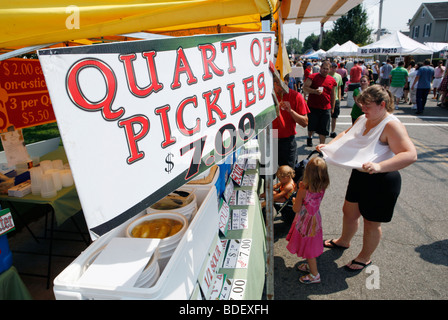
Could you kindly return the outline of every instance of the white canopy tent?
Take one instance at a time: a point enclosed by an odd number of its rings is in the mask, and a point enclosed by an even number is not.
[[[448,50],[448,43],[444,42],[424,42],[424,44],[435,52],[445,51]]]
[[[358,50],[359,46],[354,43],[350,40],[348,40],[348,41],[338,47],[331,52],[331,56],[337,56],[344,57],[353,56],[357,56],[358,54]]]
[[[334,54],[332,54],[340,48],[340,46],[338,43],[336,44],[326,52],[326,56],[337,56]]]
[[[326,53],[327,52],[319,48],[319,50],[312,52],[306,55],[302,56],[302,58],[307,59],[320,59],[325,57]]]
[[[425,45],[410,38],[398,31],[387,36],[380,40],[369,45],[358,48],[358,55],[361,56],[386,55],[429,55],[433,54],[433,50]]]

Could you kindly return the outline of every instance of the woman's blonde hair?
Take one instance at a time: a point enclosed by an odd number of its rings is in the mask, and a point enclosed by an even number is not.
[[[279,167],[277,171],[277,177],[285,177],[289,176],[290,178],[294,178],[295,176],[295,172],[290,166],[286,165],[283,165]]]
[[[325,160],[320,157],[312,157],[308,162],[305,168],[304,175],[302,180],[306,187],[310,192],[319,192],[326,189],[330,182],[327,166]]]
[[[385,104],[386,112],[392,113],[394,110],[394,101],[393,96],[391,92],[380,85],[376,84],[377,85],[372,85],[367,88],[361,92],[357,99],[361,105],[365,104],[374,103],[380,105],[384,100]]]

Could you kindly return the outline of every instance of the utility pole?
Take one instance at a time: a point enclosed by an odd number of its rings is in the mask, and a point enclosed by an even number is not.
[[[320,33],[319,40],[319,49],[321,48],[322,44],[323,37],[324,23],[321,23]]]
[[[379,15],[379,24],[377,34],[377,41],[381,39],[380,38],[382,27],[381,28],[382,20],[382,14],[383,4],[383,0],[380,0]]]

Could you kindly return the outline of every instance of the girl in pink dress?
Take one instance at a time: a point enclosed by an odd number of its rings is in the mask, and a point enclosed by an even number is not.
[[[299,270],[309,273],[299,278],[299,281],[306,284],[316,283],[320,283],[320,275],[317,268],[316,258],[322,254],[323,249],[322,221],[319,207],[324,195],[325,191],[329,184],[329,177],[326,162],[320,157],[315,157],[310,159],[305,169],[303,180],[299,184],[299,189],[297,193],[293,207],[296,215],[286,238],[288,242],[287,249],[292,253],[307,260],[307,262],[299,265]]]

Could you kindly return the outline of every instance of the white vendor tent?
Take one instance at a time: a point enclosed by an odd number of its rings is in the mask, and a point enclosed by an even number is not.
[[[338,43],[336,44],[326,52],[326,56],[330,56],[332,57],[337,55],[333,53],[336,52],[340,47],[340,45]]]
[[[448,43],[444,42],[424,42],[424,44],[435,52],[445,51],[448,50]]]
[[[383,55],[430,55],[434,52],[430,48],[421,43],[414,40],[406,36],[400,32],[397,31],[378,41],[366,46],[360,47],[358,50],[358,55],[362,56]]]
[[[326,51],[319,49],[319,50],[312,52],[306,55],[302,56],[302,58],[307,59],[320,59],[326,56]]]
[[[359,46],[354,43],[350,40],[348,40],[348,41],[341,45],[337,48],[331,52],[332,56],[345,56],[343,57],[352,56],[357,56],[358,54],[358,50]]]

